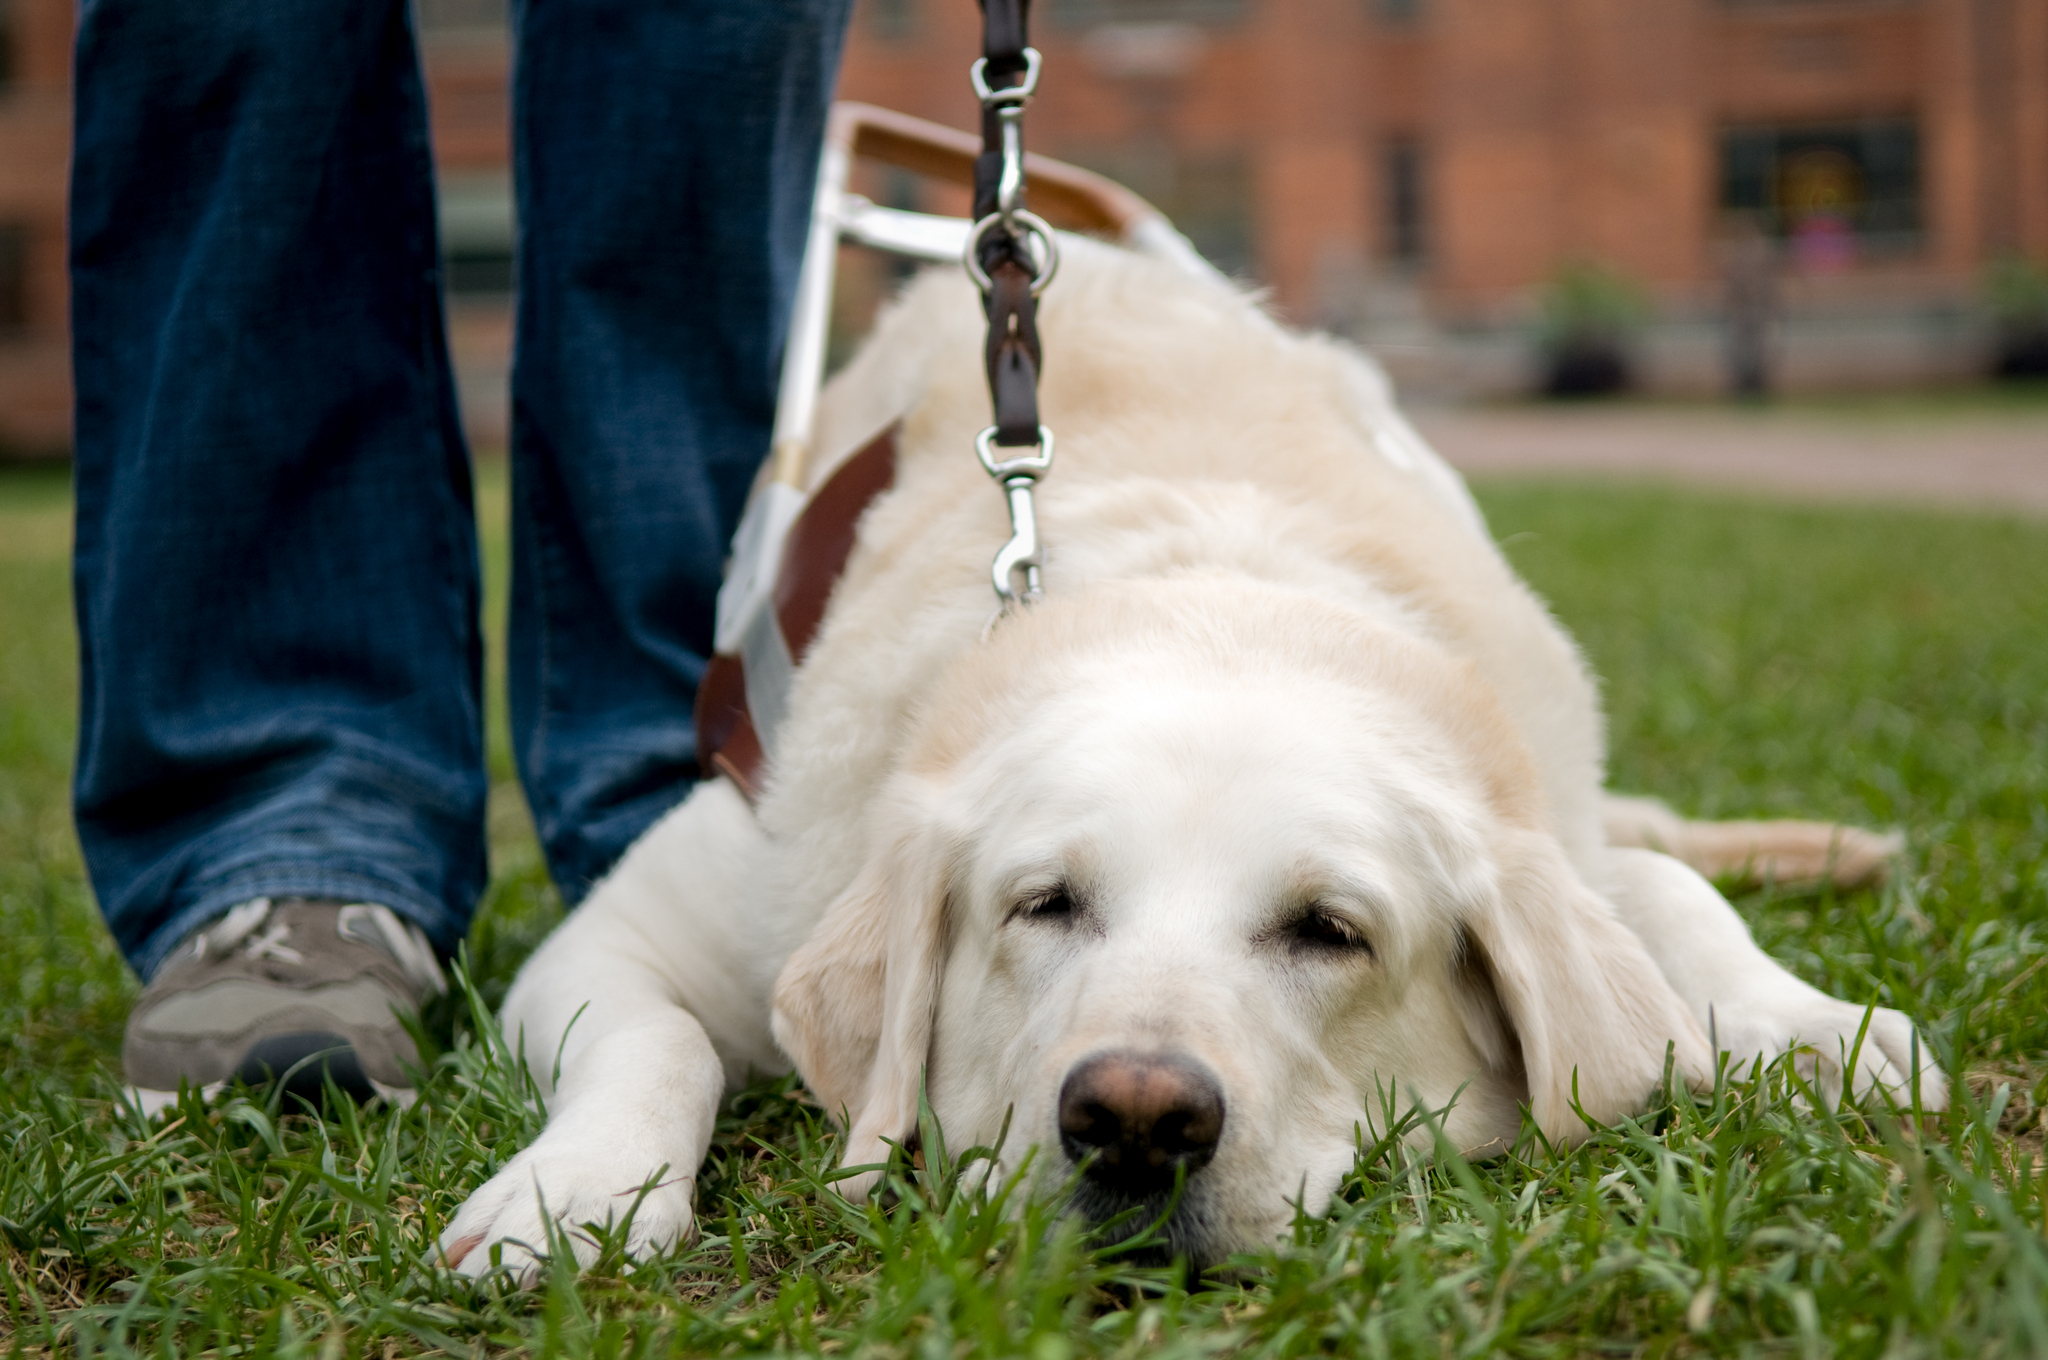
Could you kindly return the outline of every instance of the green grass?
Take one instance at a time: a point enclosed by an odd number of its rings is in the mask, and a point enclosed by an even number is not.
[[[2011,379],[1997,383],[1955,383],[1946,387],[1909,387],[1876,391],[1792,391],[1757,401],[1736,401],[1714,395],[1662,395],[1658,393],[1625,393],[1588,399],[1551,399],[1530,395],[1489,399],[1465,410],[1563,416],[1691,416],[1766,426],[1823,424],[1844,430],[1884,430],[1901,426],[1928,428],[1965,423],[1974,428],[2004,424],[2038,424],[2048,413],[2048,379]]]
[[[1198,1292],[1092,1245],[1040,1204],[1015,1215],[959,1189],[938,1158],[885,1208],[848,1208],[825,1188],[833,1135],[792,1086],[768,1083],[732,1102],[699,1189],[700,1243],[638,1267],[610,1254],[579,1281],[558,1273],[531,1294],[467,1286],[434,1269],[427,1248],[456,1205],[532,1133],[536,1117],[477,1022],[452,1006],[429,1019],[442,1056],[418,1106],[317,1121],[248,1095],[145,1129],[111,1101],[130,981],[100,930],[69,828],[65,792],[75,678],[66,584],[68,490],[58,473],[0,472],[0,979],[0,1347],[12,1352],[374,1356],[435,1352],[618,1356],[829,1351],[897,1356],[1653,1354],[1826,1356],[2048,1354],[2048,1181],[2041,1164],[2048,1035],[2048,524],[1874,510],[1800,509],[1673,491],[1562,483],[1492,484],[1482,498],[1517,564],[1555,604],[1607,680],[1617,781],[1705,815],[1814,814],[1906,828],[1910,869],[1883,892],[1741,901],[1766,944],[1823,987],[1909,1009],[1964,1083],[1955,1110],[1918,1126],[1878,1108],[1827,1116],[1800,1109],[1782,1072],[1660,1107],[1566,1155],[1538,1149],[1477,1166],[1368,1147],[1335,1210]],[[494,885],[472,943],[479,993],[490,999],[557,911],[515,796],[501,786],[493,808]],[[502,483],[484,486],[494,619],[503,597]],[[501,708],[493,706],[493,776],[508,778]]]
[[[1756,421],[1774,421],[1781,418],[1818,419],[1852,428],[1894,424],[1930,424],[1957,421],[2039,420],[2048,410],[2048,380],[2029,378],[1898,389],[1821,391],[1784,393],[1759,402],[1734,402],[1723,396],[1676,396],[1626,393],[1597,399],[1560,401],[1524,396],[1485,403],[1488,408],[1536,411],[1631,412],[1708,415]]]

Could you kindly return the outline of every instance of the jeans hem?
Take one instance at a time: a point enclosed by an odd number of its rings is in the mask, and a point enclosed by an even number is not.
[[[442,904],[378,874],[350,869],[281,862],[247,867],[204,889],[151,935],[132,962],[146,986],[163,962],[190,934],[224,915],[235,906],[259,897],[318,897],[382,904],[423,930],[440,953],[448,954],[465,933],[454,915]]]

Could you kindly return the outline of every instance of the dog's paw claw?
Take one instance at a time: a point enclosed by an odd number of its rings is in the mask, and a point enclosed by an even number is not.
[[[474,1232],[457,1238],[445,1245],[442,1250],[444,1264],[451,1269],[459,1267],[470,1252],[484,1240],[484,1233]]]

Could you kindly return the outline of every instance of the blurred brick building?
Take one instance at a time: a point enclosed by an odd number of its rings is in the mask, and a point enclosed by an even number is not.
[[[1659,304],[1641,356],[1652,385],[1675,389],[1719,386],[1726,239],[1738,218],[1760,224],[1781,249],[1779,371],[1790,386],[1850,385],[1962,376],[1982,369],[1985,339],[1973,298],[1984,264],[2009,251],[2048,259],[2048,0],[1038,0],[1033,26],[1048,72],[1027,133],[1034,148],[1107,171],[1157,201],[1219,263],[1265,282],[1289,317],[1353,334],[1412,382],[1468,391],[1508,391],[1529,381],[1531,298],[1563,261],[1599,260],[1648,286]],[[61,446],[67,429],[62,227],[71,0],[0,0],[0,447]],[[473,428],[486,443],[501,437],[513,226],[509,195],[504,0],[417,0],[440,167],[455,346]],[[979,34],[970,0],[859,0],[841,93],[965,127],[975,115],[964,77]],[[886,175],[866,187],[902,205],[950,206],[952,198]]]
[[[0,0],[0,458],[62,451],[68,446],[70,418],[64,224],[68,169],[73,0]],[[505,27],[505,0],[415,0],[429,85],[435,150],[441,185],[441,225],[451,287],[450,328],[471,428],[485,445],[504,438],[504,380],[511,335],[511,265],[514,229],[510,192],[508,98],[510,46]]]
[[[64,208],[69,140],[69,73],[72,15],[71,0],[5,0],[0,5],[0,454],[60,450],[68,443],[70,400],[65,324],[67,300],[65,273]]]
[[[1512,390],[1529,382],[1532,293],[1566,260],[1599,261],[1646,285],[1660,304],[1641,356],[1650,383],[1668,389],[1721,387],[1727,243],[1739,218],[1758,223],[1780,245],[1780,372],[1790,386],[1851,385],[1960,376],[1982,371],[1985,338],[1974,301],[1983,265],[2007,251],[2048,258],[2048,0],[1038,0],[1033,35],[1048,64],[1028,133],[1035,148],[1110,172],[1157,201],[1213,258],[1265,281],[1288,316],[1354,334],[1410,379],[1466,390]],[[961,72],[979,41],[975,7],[962,0],[864,0],[850,44],[843,93],[964,126],[974,114]]]

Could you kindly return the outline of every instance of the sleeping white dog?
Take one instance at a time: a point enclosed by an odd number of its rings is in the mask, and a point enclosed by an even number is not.
[[[952,1146],[991,1141],[1011,1116],[1000,1175],[1032,1149],[1041,1185],[1080,1176],[1076,1210],[1096,1218],[1177,1201],[1165,1229],[1173,1251],[1203,1263],[1273,1240],[1299,1200],[1319,1211],[1396,1099],[1440,1110],[1451,1143],[1482,1154],[1517,1138],[1524,1108],[1553,1141],[1640,1108],[1673,1055],[1683,1081],[1712,1080],[1712,1037],[1739,1062],[1798,1050],[1822,1086],[1837,1089],[1867,1008],[1821,994],[1771,961],[1700,869],[1856,880],[1880,871],[1895,841],[1822,824],[1688,824],[1653,803],[1606,798],[1597,691],[1571,641],[1502,560],[1461,483],[1401,421],[1375,368],[1334,342],[1284,332],[1237,292],[1109,247],[1073,246],[1040,315],[1049,360],[1041,396],[1059,458],[1038,499],[1049,554],[1046,598],[991,625],[990,555],[1008,535],[1003,503],[970,451],[987,414],[977,300],[955,270],[914,284],[823,399],[818,448],[843,456],[900,417],[895,483],[860,519],[857,544],[791,687],[757,806],[728,778],[709,780],[647,834],[521,971],[502,1016],[549,1098],[546,1130],[466,1202],[441,1240],[448,1261],[475,1275],[502,1261],[530,1277],[557,1220],[587,1262],[593,1243],[576,1226],[633,1216],[628,1247],[644,1254],[690,1234],[694,1180],[725,1091],[791,1064],[846,1129],[844,1162],[874,1164],[914,1134],[921,1082]],[[1873,1011],[1854,1084],[1945,1097],[1903,1014]]]

